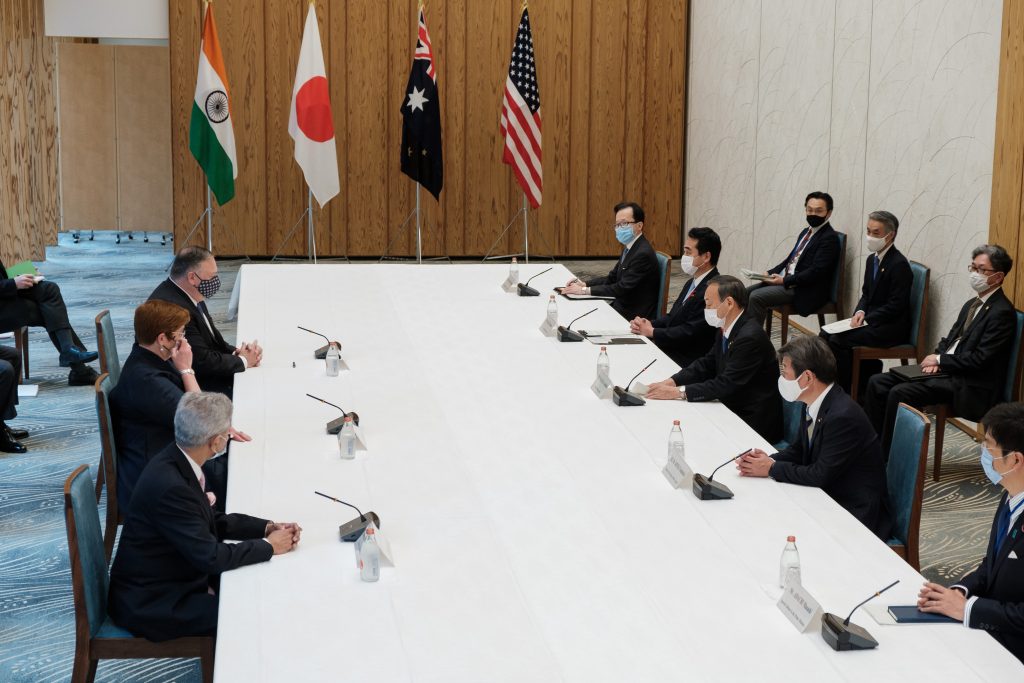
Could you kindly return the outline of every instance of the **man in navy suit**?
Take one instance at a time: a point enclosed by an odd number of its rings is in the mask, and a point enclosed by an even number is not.
[[[645,215],[643,208],[634,202],[622,202],[614,207],[615,221],[614,227],[616,239],[623,247],[619,260],[607,276],[592,278],[585,282],[575,278],[568,282],[562,293],[614,297],[611,306],[629,321],[637,317],[654,318],[657,314],[661,280],[659,266],[654,248],[643,234]]]
[[[647,395],[653,399],[680,399],[694,402],[719,400],[770,443],[779,441],[783,433],[782,405],[777,388],[779,370],[774,348],[763,327],[745,312],[747,290],[737,278],[726,275],[709,280],[705,294],[705,315],[707,324],[719,329],[711,349],[702,357],[664,381],[651,385]]]
[[[876,211],[869,214],[866,229],[866,247],[871,254],[866,261],[861,295],[851,321],[852,330],[833,335],[823,331],[819,335],[827,341],[837,360],[837,383],[849,394],[851,390],[852,372],[852,350],[854,346],[889,347],[908,343],[911,324],[910,299],[913,275],[908,259],[893,246],[899,226],[898,219],[889,211]],[[871,375],[881,371],[881,362],[877,360],[861,362],[858,395],[863,395],[863,390]]]
[[[717,264],[722,249],[721,240],[715,231],[707,227],[690,228],[685,240],[681,266],[682,272],[690,277],[668,314],[652,320],[640,317],[634,318],[630,324],[631,332],[652,339],[657,346],[682,368],[709,352],[714,340],[717,329],[706,324],[704,316],[704,297],[708,282],[718,276]]]
[[[1024,403],[1005,403],[992,408],[983,418],[986,434],[981,454],[981,464],[990,480],[1004,489],[993,522],[986,553],[977,569],[963,577],[960,582],[948,588],[928,581],[919,594],[918,607],[921,611],[942,614],[962,622],[966,627],[985,630],[1024,663],[1024,527],[1022,515],[1024,511]]]
[[[764,273],[769,279],[749,287],[749,314],[763,326],[769,307],[785,304],[791,304],[797,315],[811,315],[830,300],[832,280],[839,261],[840,247],[838,235],[829,223],[833,208],[833,198],[828,193],[816,191],[809,193],[805,199],[805,214],[808,227],[801,231],[794,247],[785,259],[777,265]]]
[[[903,402],[920,409],[930,405],[949,404],[955,416],[974,421],[980,420],[991,406],[1000,401],[1006,384],[1010,352],[1015,330],[1015,309],[1000,287],[1013,266],[1012,258],[999,245],[982,245],[973,250],[971,263],[968,267],[970,285],[977,294],[964,304],[956,321],[945,338],[939,342],[934,353],[926,357],[921,364],[922,372],[936,377],[911,382],[905,381],[890,372],[873,376],[868,385],[865,408],[877,432],[882,439],[883,453],[887,453],[899,403]]]
[[[231,402],[225,395],[213,392],[186,393],[178,405],[174,423],[175,441],[149,462],[136,483],[110,575],[108,610],[115,623],[133,634],[155,641],[216,634],[220,574],[235,568],[264,561],[294,549],[300,538],[301,528],[295,523],[278,523],[242,514],[224,514],[215,510],[204,491],[203,463],[227,447],[231,420]],[[225,543],[225,539],[238,539],[240,543]]]
[[[780,452],[770,455],[759,449],[752,449],[737,459],[737,466],[743,476],[770,477],[780,482],[819,487],[881,539],[888,540],[891,529],[884,464],[878,438],[874,433],[862,408],[835,384],[836,370],[834,357],[824,340],[817,337],[798,337],[781,348],[778,353],[783,366],[777,389],[784,399],[804,403],[806,408],[804,425],[796,442]]]

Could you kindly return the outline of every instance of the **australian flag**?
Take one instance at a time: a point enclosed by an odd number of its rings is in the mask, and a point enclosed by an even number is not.
[[[403,125],[401,156],[401,171],[419,183],[438,199],[443,185],[443,167],[439,99],[431,44],[422,9],[419,14],[418,39],[404,100],[401,109]]]

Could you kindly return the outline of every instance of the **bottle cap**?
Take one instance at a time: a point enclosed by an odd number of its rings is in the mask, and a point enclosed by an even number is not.
[[[352,419],[351,415],[346,415],[344,418],[344,422],[347,423],[353,422],[352,421]]]
[[[517,263],[517,258],[515,257],[512,258],[512,263]]]
[[[794,543],[795,543],[796,539],[794,535],[793,537],[792,535],[787,537],[787,542]]]
[[[555,299],[555,295],[554,294],[550,294],[552,295],[549,295],[549,300],[553,300]]]
[[[680,420],[673,420],[673,425],[675,426],[679,426],[680,424]]]
[[[605,346],[601,346],[600,349],[601,352],[605,352],[606,351],[606,347]]]

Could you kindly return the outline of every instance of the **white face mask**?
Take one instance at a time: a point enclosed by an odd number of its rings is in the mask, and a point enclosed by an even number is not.
[[[986,290],[990,287],[987,276],[981,273],[975,273],[973,272],[969,274],[969,279],[971,288],[978,293],[984,292]]]
[[[803,390],[799,387],[799,378],[789,380],[780,375],[778,379],[778,389],[780,394],[784,400],[791,402],[797,401]]]
[[[698,267],[693,264],[693,257],[688,255],[683,255],[680,260],[680,266],[683,273],[688,276],[692,276],[697,271]]]
[[[718,316],[717,308],[705,308],[704,313],[707,324],[713,327],[718,328],[722,327],[724,323],[724,319]]]
[[[877,253],[886,247],[886,241],[884,237],[880,237],[866,236],[866,246],[868,250],[873,253]]]

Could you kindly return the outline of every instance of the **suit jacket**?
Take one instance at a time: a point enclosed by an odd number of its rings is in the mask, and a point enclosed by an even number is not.
[[[833,385],[823,400],[814,423],[813,437],[809,445],[806,429],[801,428],[796,442],[773,456],[775,462],[768,473],[775,481],[818,487],[883,540],[888,540],[892,528],[888,507],[885,468],[879,439],[863,409],[837,385]]]
[[[0,261],[0,297],[9,298],[17,295],[17,287],[13,278],[9,276],[3,263]]]
[[[778,388],[779,367],[776,352],[769,338],[760,324],[744,311],[737,320],[723,350],[722,330],[718,329],[711,349],[702,357],[672,376],[677,386],[685,386],[687,400],[693,402],[719,400],[770,443],[781,440],[783,431],[782,403]]]
[[[1004,491],[995,515],[985,557],[977,569],[964,577],[958,584],[967,589],[969,597],[977,595],[978,599],[972,606],[968,626],[988,631],[998,641],[1020,660],[1024,662],[1024,516],[1019,516],[1008,532],[1000,547],[996,547],[999,512],[1007,505],[1007,495]],[[1016,559],[1009,558],[1011,552],[1016,555]]]
[[[908,343],[911,323],[910,294],[913,281],[913,273],[905,256],[892,245],[880,262],[877,280],[874,276],[874,253],[867,258],[861,296],[854,310],[865,312],[866,330],[869,338],[860,343],[873,346],[888,347]]]
[[[943,373],[950,375],[954,393],[953,409],[956,415],[974,421],[980,420],[991,406],[1002,401],[1007,374],[1014,369],[1008,367],[1011,348],[1015,333],[1015,310],[1001,289],[996,290],[978,312],[953,354],[946,352],[962,333],[971,300],[965,303],[948,335],[938,343],[935,352],[940,355],[940,368]]]
[[[638,316],[652,320],[657,316],[660,290],[660,272],[655,251],[642,233],[606,277],[593,278],[588,283],[592,294],[596,296],[615,296],[611,306],[629,321]]]
[[[111,617],[122,628],[155,641],[190,635],[181,631],[180,623],[194,620],[196,603],[188,599],[207,594],[211,584],[221,573],[238,567],[270,560],[273,547],[263,539],[268,520],[241,514],[223,514],[212,508],[183,452],[173,443],[152,459],[138,479],[111,570],[108,607]],[[233,544],[223,543],[224,539],[252,539]]]
[[[235,373],[245,371],[245,366],[241,358],[234,354],[235,347],[227,343],[210,318],[208,328],[198,307],[192,303],[191,298],[173,282],[168,279],[160,283],[148,298],[161,300],[176,304],[189,311],[191,318],[185,329],[185,334],[193,352],[193,367],[199,384],[205,391],[216,391],[231,395],[233,387],[233,377]]]
[[[122,511],[127,510],[137,480],[150,459],[174,442],[174,417],[178,403],[184,392],[184,385],[180,375],[170,363],[161,359],[153,353],[135,344],[123,367],[119,382],[112,391],[109,399],[113,429],[113,436],[117,451],[117,489],[118,503]]]
[[[794,289],[792,305],[798,315],[810,315],[820,308],[830,300],[832,278],[838,265],[839,253],[839,237],[829,222],[820,227],[805,247],[792,275],[784,274],[783,285],[786,289]],[[792,250],[782,262],[768,271],[771,275],[784,273],[789,260],[810,228],[806,227],[800,233]]]
[[[712,268],[703,278],[688,298],[686,296],[693,279],[687,281],[668,314],[652,320],[654,343],[682,368],[704,355],[710,350],[716,335],[716,329],[706,323],[704,315],[704,295],[709,281],[720,274],[716,268]]]

